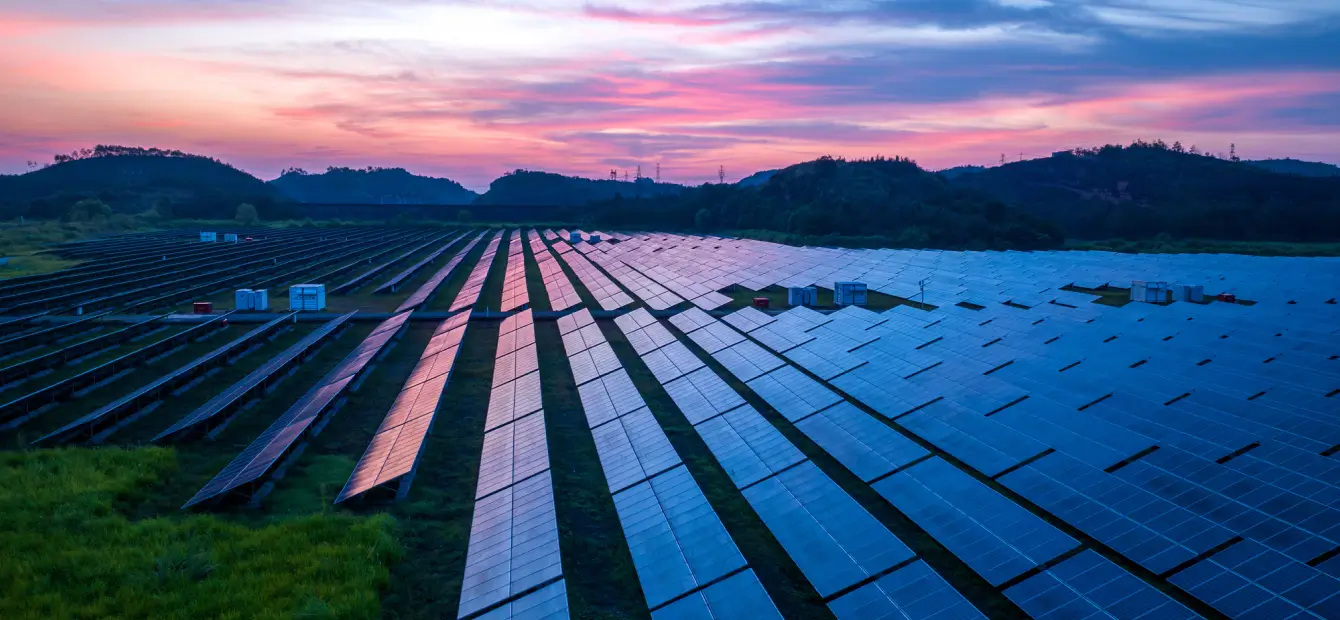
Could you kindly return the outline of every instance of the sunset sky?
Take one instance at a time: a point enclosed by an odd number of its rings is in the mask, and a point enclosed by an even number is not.
[[[761,1],[711,4],[684,0],[587,2],[572,0],[0,0],[0,173],[23,172],[27,162],[99,143],[172,148],[219,157],[267,180],[289,165],[319,171],[330,165],[404,167],[417,173],[451,177],[478,191],[506,170],[527,167],[596,178],[641,164],[649,176],[660,161],[664,181],[702,183],[724,164],[729,179],[823,155],[905,155],[931,169],[1042,156],[1061,148],[1159,138],[1226,153],[1232,141],[1243,158],[1292,157],[1340,163],[1340,3],[1335,0],[1015,0]]]

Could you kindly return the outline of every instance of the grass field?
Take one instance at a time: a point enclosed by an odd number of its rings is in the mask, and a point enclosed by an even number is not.
[[[378,618],[379,594],[388,582],[390,565],[399,552],[390,518],[317,515],[272,520],[259,526],[240,525],[214,516],[169,516],[133,520],[124,515],[124,507],[141,501],[178,470],[176,453],[166,448],[127,449],[103,448],[0,453],[0,512],[6,516],[0,535],[0,618],[21,619],[120,617],[185,618]]]

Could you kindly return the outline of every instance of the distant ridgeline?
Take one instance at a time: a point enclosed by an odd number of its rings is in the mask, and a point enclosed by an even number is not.
[[[645,178],[634,181],[596,180],[537,171],[515,170],[493,181],[488,191],[475,202],[479,205],[523,205],[580,206],[595,202],[617,199],[631,199],[678,195],[687,188],[680,185],[656,182]]]
[[[1056,222],[1069,237],[1085,239],[1127,238],[1142,239],[1165,233],[1175,238],[1309,242],[1340,240],[1340,177],[1309,177],[1275,172],[1258,162],[1242,162],[1194,153],[1177,144],[1137,142],[1129,147],[1114,145],[1060,152],[1048,158],[1012,163],[953,178],[953,185],[982,192],[1036,217]]]
[[[330,167],[323,174],[310,174],[298,168],[288,169],[270,183],[286,196],[300,203],[351,204],[426,205],[467,205],[474,202],[479,195],[450,179],[414,175],[401,168],[373,168],[359,169]]]
[[[449,179],[418,176],[397,168],[331,168],[319,175],[292,168],[269,184],[213,158],[160,149],[102,146],[55,157],[53,163],[22,175],[0,176],[0,218],[82,218],[104,213],[155,213],[163,217],[232,218],[241,203],[253,204],[263,220],[295,218],[375,220],[418,219],[569,223],[604,227],[766,231],[800,243],[871,244],[908,247],[1043,248],[1059,246],[1065,238],[1145,240],[1160,236],[1225,240],[1303,242],[1340,240],[1340,167],[1290,159],[1247,161],[1205,155],[1177,144],[1138,141],[1129,146],[1113,145],[1059,152],[1050,157],[990,167],[964,166],[930,173],[906,158],[854,160],[826,157],[777,170],[760,171],[736,183],[690,187],[644,179],[632,181],[597,180],[519,169],[496,179],[482,196]]]

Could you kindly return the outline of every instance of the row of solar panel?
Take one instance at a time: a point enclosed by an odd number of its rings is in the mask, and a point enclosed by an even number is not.
[[[560,248],[558,255],[560,259],[565,262],[603,310],[614,310],[633,303],[633,299],[625,293],[586,257],[579,253],[571,251],[571,246],[562,242],[555,244]]]
[[[447,237],[450,233],[445,234],[417,236],[400,247],[410,246],[408,250],[385,262],[378,264],[331,288],[328,292],[332,294],[343,294],[352,292],[363,286],[374,277],[392,266],[405,260],[414,254],[423,250]]]
[[[261,338],[273,334],[292,319],[296,313],[288,313],[259,326],[213,350],[85,415],[31,442],[37,444],[60,441],[65,442],[76,438],[85,437],[100,441],[108,436],[115,428],[102,430],[160,400],[168,393],[178,390],[195,381],[212,368],[216,368],[248,350]]]
[[[306,435],[318,419],[328,412],[349,387],[401,332],[409,316],[407,311],[385,320],[333,369],[286,411],[182,507],[187,508],[206,502],[218,501],[225,496],[253,486],[271,471],[302,437]]]
[[[510,312],[529,304],[529,295],[527,286],[524,253],[520,230],[510,239],[502,292],[500,309],[504,312]]]
[[[683,463],[589,312],[584,309],[559,319],[559,327],[600,460],[648,607],[654,618],[781,618],[706,498]]]
[[[460,312],[439,324],[421,356],[352,472],[347,482],[335,500],[337,504],[363,495],[374,489],[400,481],[397,496],[403,497],[407,492],[435,419],[441,398],[451,377],[451,372],[468,325],[469,312]]]
[[[551,310],[556,311],[563,311],[581,303],[580,297],[555,257],[553,253],[534,230],[530,230],[528,234],[533,256],[535,257],[542,281],[548,296]]]
[[[398,307],[397,312],[417,309],[428,301],[446,279],[452,276],[466,257],[483,237],[485,233],[481,232],[472,239],[464,246],[441,268],[431,276],[412,294]],[[458,241],[459,237],[450,243]]]
[[[876,609],[887,611],[904,610],[922,598],[904,596],[896,598],[882,589],[875,577],[888,572],[887,580],[916,568],[915,554],[809,460],[766,419],[708,367],[700,366],[675,378],[675,373],[665,373],[664,387],[736,485],[821,596],[829,599],[830,609],[843,618],[859,618]],[[969,612],[966,617],[983,617],[931,570],[927,581],[942,586],[920,604],[935,610],[952,609]],[[670,319],[678,327],[689,327],[689,337],[700,331],[717,332],[711,325],[719,324],[695,307]],[[677,340],[643,355],[643,359],[696,357]],[[621,328],[639,330],[663,328],[658,322],[634,319],[622,320]],[[686,371],[694,364],[676,364]]]
[[[451,307],[453,312],[472,308],[477,302],[482,291],[497,250],[505,232],[500,230],[492,235],[483,253],[467,278]]]
[[[414,264],[408,267],[379,286],[374,292],[379,294],[396,291],[404,283],[425,267],[434,261],[468,233],[463,233],[443,243],[435,250],[431,252]]]
[[[567,618],[567,606],[548,453],[532,312],[527,310],[507,316],[500,325],[493,380],[481,454],[475,507],[457,617],[468,618],[486,611],[481,618]]]

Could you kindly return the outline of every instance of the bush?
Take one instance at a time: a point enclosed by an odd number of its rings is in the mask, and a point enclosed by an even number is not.
[[[701,208],[695,215],[694,221],[696,229],[705,230],[711,226],[712,220],[712,215],[711,211],[705,208]]]
[[[466,223],[472,221],[472,215],[470,211],[466,209],[460,209],[457,214],[457,219],[459,222]]]
[[[237,207],[236,214],[234,219],[240,224],[247,225],[254,225],[260,221],[256,207],[248,203],[243,203]]]

